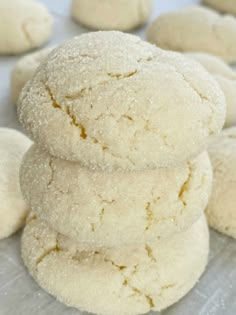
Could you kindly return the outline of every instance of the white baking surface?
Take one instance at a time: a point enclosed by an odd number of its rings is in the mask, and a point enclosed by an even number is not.
[[[162,315],[236,315],[236,241],[211,231],[211,248],[209,264],[205,273],[195,288],[184,298],[174,306],[165,311],[161,312]],[[82,315],[87,313],[76,310],[72,308],[68,308],[43,291],[31,278],[23,265],[20,255],[20,239],[21,231],[19,233],[10,238],[0,241],[0,315]],[[16,114],[15,107],[11,102],[9,96],[9,87],[10,73],[14,64],[19,57],[0,57],[0,126],[5,126],[20,129]],[[49,44],[57,43],[88,30],[74,23],[69,16],[70,0],[43,0],[42,2],[46,3],[55,18],[55,26],[53,38]],[[162,12],[174,10],[190,4],[199,2],[192,0],[155,0],[155,6],[152,17],[154,17]],[[144,29],[134,32],[141,36],[144,37]]]

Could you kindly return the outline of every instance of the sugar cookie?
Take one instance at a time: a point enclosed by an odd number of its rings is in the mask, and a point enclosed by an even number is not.
[[[51,52],[46,61],[24,88],[18,103],[18,112],[21,123],[36,142],[54,156],[69,160],[78,161],[87,167],[94,169],[113,170],[113,169],[134,170],[153,169],[157,167],[172,166],[188,160],[205,149],[209,136],[219,132],[224,123],[225,107],[224,95],[216,82],[199,64],[179,54],[163,51],[133,35],[110,31],[89,33],[82,35],[67,42]]]
[[[0,154],[1,158],[0,169],[0,233],[0,239],[7,237],[17,231],[23,224],[29,209],[24,201],[20,190],[19,179],[19,170],[22,158],[24,154],[30,146],[31,142],[26,136],[15,130],[6,128],[0,128]]]
[[[82,310],[98,314],[109,315],[118,314],[131,315],[147,313],[151,310],[159,311],[173,304],[185,295],[195,284],[203,272],[207,263],[209,246],[207,225],[204,215],[195,224],[186,231],[166,241],[143,245],[137,248],[103,249],[88,252],[80,250],[75,244],[47,227],[44,222],[32,217],[24,231],[22,241],[22,257],[27,268],[39,285],[62,302],[69,306],[73,306]]]
[[[0,0],[0,54],[15,54],[22,53],[31,49],[38,47],[47,42],[52,32],[52,17],[45,6],[40,2],[33,0],[29,1],[23,0]]]
[[[236,134],[236,127],[233,127],[226,129],[218,136],[213,139],[211,144],[209,147],[209,152],[212,163],[214,173],[214,177],[212,193],[206,212],[207,218],[210,226],[215,229],[225,234],[236,238],[236,212],[235,208],[236,202]]]
[[[229,127],[236,124],[236,73],[222,60],[215,56],[204,53],[186,53],[186,57],[187,56],[199,62],[204,66],[206,70],[214,76],[225,95],[227,108],[226,112],[226,116],[225,127]]]
[[[59,160],[42,151],[34,145],[25,156],[21,169],[21,188],[24,196],[31,208],[39,214],[42,219],[46,220],[51,227],[73,239],[95,247],[103,246],[110,247],[133,243],[143,243],[147,240],[151,241],[161,237],[167,237],[187,228],[200,217],[208,202],[212,180],[212,173],[210,161],[206,152],[195,159],[178,168],[158,169],[149,171],[118,172],[109,173],[103,172],[91,172],[81,167],[78,163]]]
[[[153,1],[151,0],[111,0],[107,1],[93,0],[73,0],[72,3],[71,13],[73,18],[80,23],[90,28],[101,30],[117,30],[126,31],[135,28],[144,24],[147,20],[151,12]]]
[[[174,12],[163,14],[156,19],[150,26],[147,31],[147,37],[149,41],[164,49],[184,52],[189,51],[207,52],[222,58],[229,63],[236,62],[236,44],[235,40],[236,34],[236,21],[234,17],[227,15],[228,16],[223,16],[210,9],[199,6],[193,6]]]
[[[236,4],[235,0],[203,0],[202,2],[205,4],[210,6],[211,7],[224,13],[228,13],[236,15]]]
[[[11,97],[14,104],[16,104],[20,93],[22,89],[28,80],[32,78],[35,71],[38,67],[45,59],[50,52],[52,51],[53,47],[49,47],[43,49],[27,55],[19,59],[19,60],[15,65],[12,72],[11,79]]]

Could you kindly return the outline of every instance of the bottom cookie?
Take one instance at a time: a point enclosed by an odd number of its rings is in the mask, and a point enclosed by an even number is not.
[[[168,240],[160,241],[135,248],[106,249],[102,248],[98,251],[82,251],[78,249],[77,245],[64,236],[50,229],[46,224],[35,217],[30,218],[25,228],[22,238],[22,257],[29,271],[39,285],[66,305],[97,314],[142,314],[151,311],[159,311],[166,308],[179,300],[193,287],[203,272],[208,261],[209,240],[208,229],[205,217],[204,216],[186,231]]]

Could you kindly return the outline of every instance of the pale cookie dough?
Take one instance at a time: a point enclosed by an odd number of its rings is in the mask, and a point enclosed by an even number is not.
[[[225,98],[216,81],[197,63],[179,54],[163,51],[133,35],[112,31],[88,33],[68,41],[54,50],[25,87],[19,99],[18,106],[19,119],[32,138],[53,155],[63,159],[77,161],[89,168],[110,170],[114,169],[133,170],[151,169],[179,164],[205,150],[209,136],[219,132],[223,125],[225,117]]]
[[[202,0],[203,4],[205,4],[215,9],[220,11],[220,12],[232,14],[236,15],[236,1],[234,0]]]
[[[12,72],[11,77],[11,98],[13,102],[13,104],[16,104],[21,91],[24,86],[28,80],[32,78],[35,72],[35,71],[42,62],[46,59],[47,55],[51,52],[54,47],[49,47],[43,49],[27,55],[19,59],[15,65]]]
[[[218,231],[230,236],[236,238],[236,166],[236,127],[233,127],[226,129],[218,136],[213,139],[211,144],[209,147],[209,152],[213,167],[214,175],[212,194],[206,212],[207,218],[210,226]]]
[[[72,0],[72,4],[71,13],[73,18],[80,23],[90,28],[101,30],[115,30],[126,31],[135,28],[144,24],[148,19],[151,13],[152,8],[153,0],[108,0]]]
[[[31,142],[28,138],[16,130],[5,128],[0,128],[0,239],[8,237],[19,229],[23,224],[29,209],[22,197],[19,182],[19,172],[21,161]]]
[[[34,48],[38,47],[47,42],[52,32],[52,26],[53,22],[52,17],[45,6],[40,2],[33,0],[0,0],[0,53],[5,55],[22,53]]]
[[[200,217],[208,202],[212,181],[212,171],[207,152],[202,154],[194,160],[189,162],[178,168],[165,168],[148,171],[119,172],[110,173],[89,171],[81,167],[79,163],[65,161],[54,158],[34,145],[25,156],[21,169],[21,187],[24,197],[32,209],[53,228],[59,232],[87,246],[97,247],[102,246],[110,247],[133,243],[143,243],[147,240],[151,241],[161,237],[168,237],[173,234],[187,228]]]
[[[169,50],[182,51],[180,52],[192,51],[207,52],[222,58],[229,63],[236,62],[236,19],[232,16],[223,16],[210,9],[199,6],[193,6],[174,12],[162,14],[150,25],[147,31],[147,39],[161,48]]]
[[[225,95],[227,108],[226,112],[226,116],[225,127],[229,127],[236,124],[236,72],[231,69],[224,61],[217,57],[209,54],[203,53],[186,53],[186,57],[187,56],[201,63],[205,68],[208,72],[212,74],[218,83]]]
[[[196,283],[203,272],[208,261],[209,241],[208,229],[204,215],[197,222],[186,231],[166,241],[143,245],[136,248],[131,247],[116,249],[107,249],[103,248],[98,251],[82,251],[73,243],[61,235],[51,230],[44,222],[32,217],[24,230],[22,241],[22,257],[29,271],[39,285],[66,305],[75,307],[93,313],[107,315],[119,314],[126,315],[133,315],[146,313],[151,310],[159,311],[173,304],[187,294]]]

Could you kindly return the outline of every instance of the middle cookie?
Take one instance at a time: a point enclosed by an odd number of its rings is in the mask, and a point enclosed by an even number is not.
[[[212,182],[212,174],[211,165],[207,153],[202,154],[180,167],[176,168],[165,168],[141,172],[135,171],[126,173],[118,172],[107,173],[103,172],[93,172],[81,167],[79,163],[65,161],[55,158],[33,145],[26,155],[21,168],[21,187],[23,194],[33,211],[37,212],[41,219],[46,220],[51,227],[74,240],[84,244],[85,248],[102,246],[113,247],[128,244],[142,243],[146,241],[153,241],[158,238],[165,238],[176,232],[184,230],[199,218],[208,201]]]

